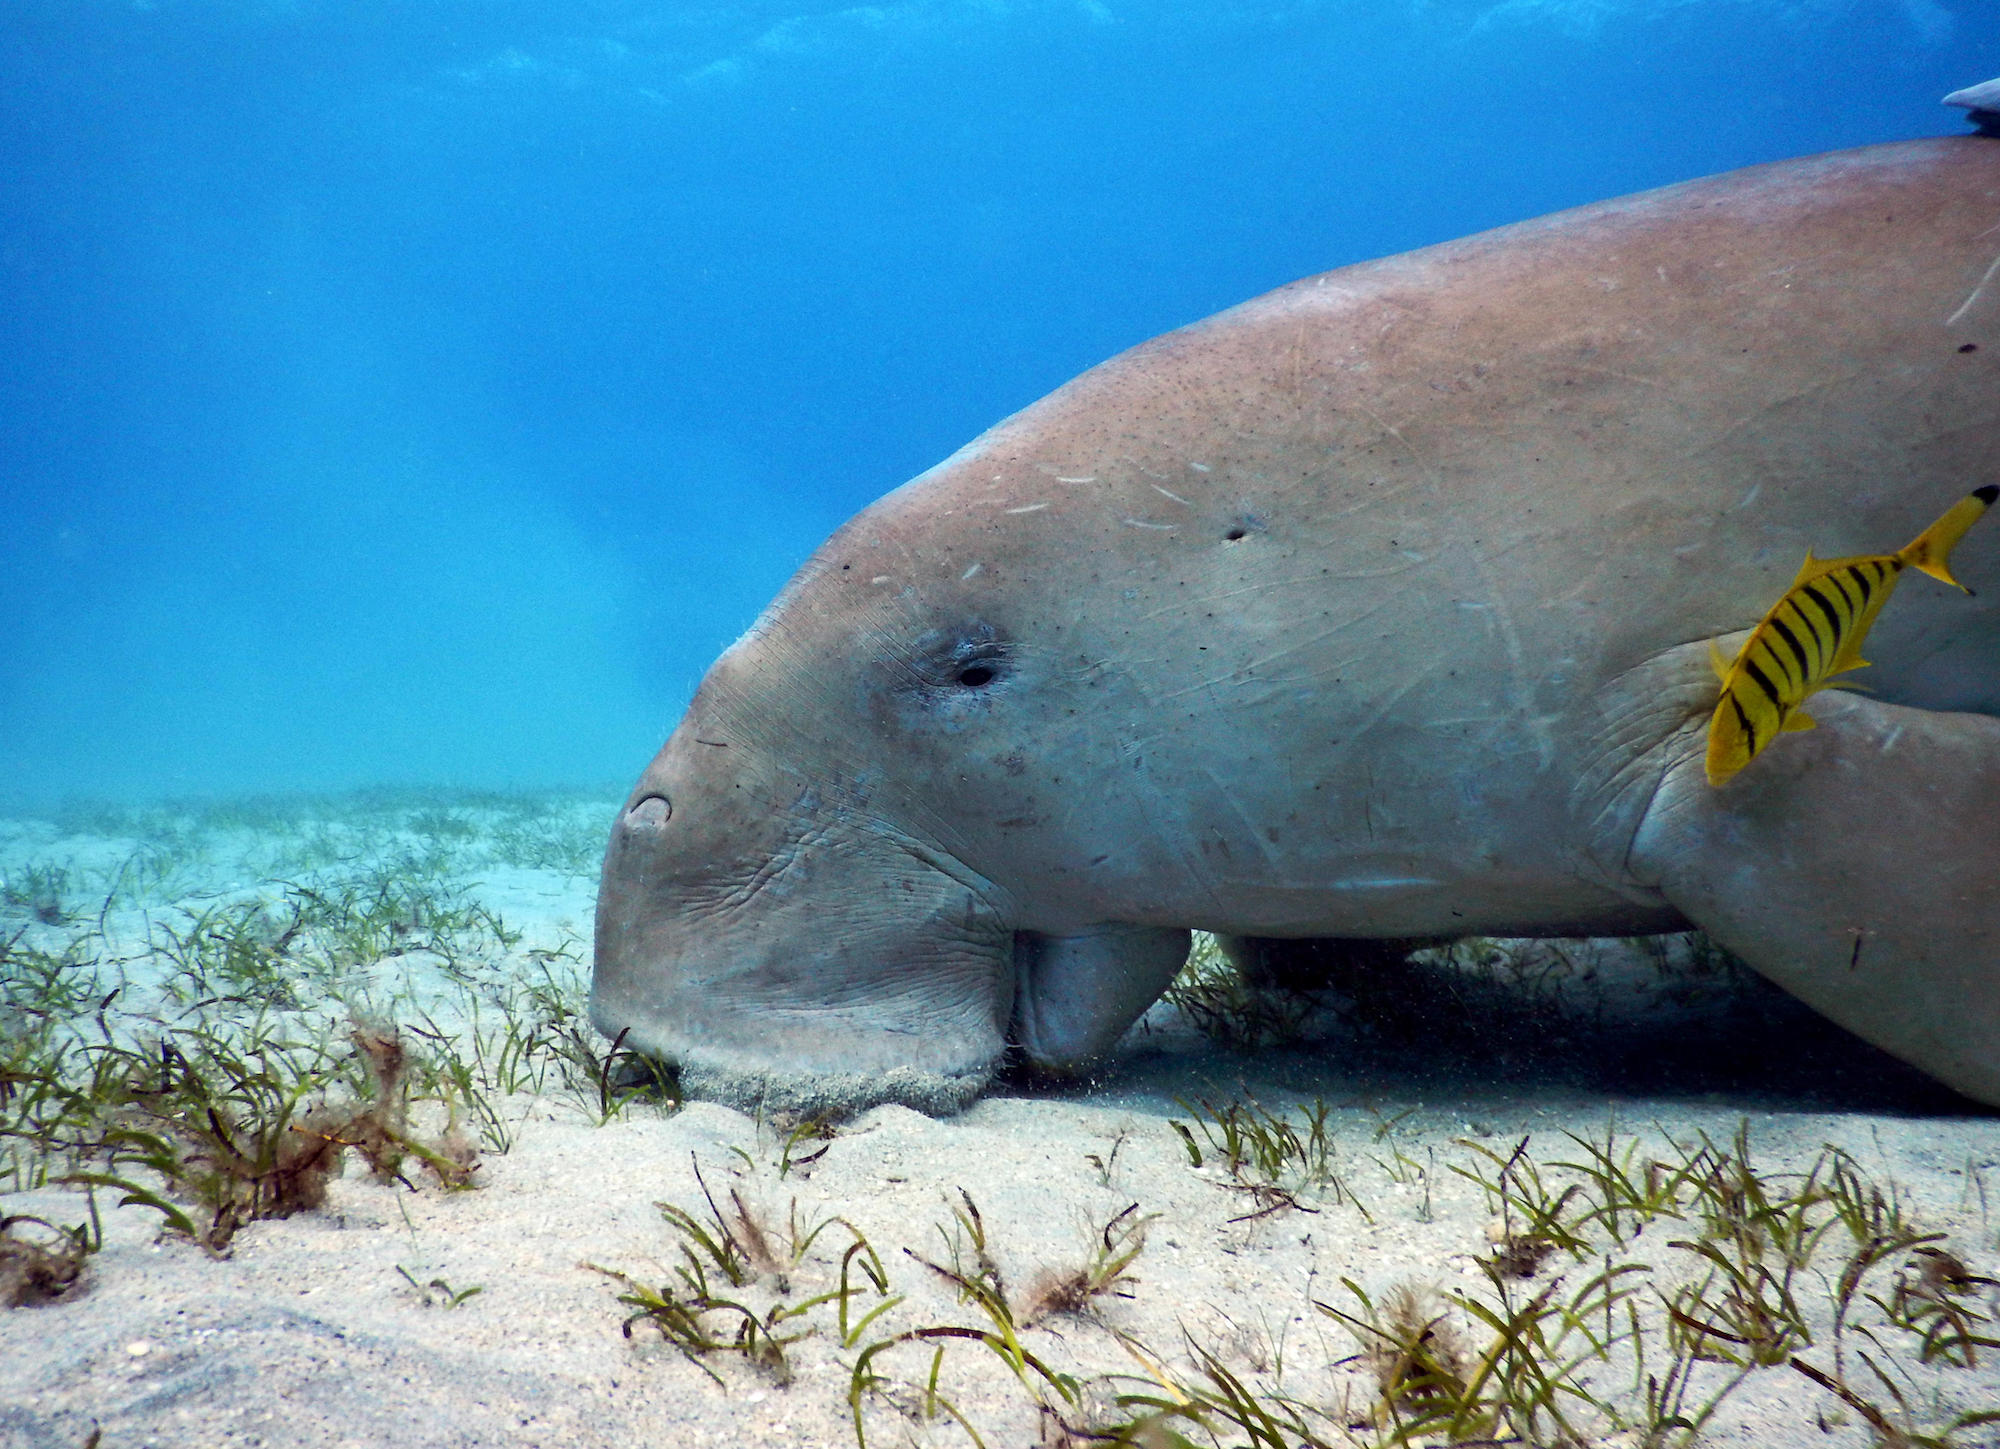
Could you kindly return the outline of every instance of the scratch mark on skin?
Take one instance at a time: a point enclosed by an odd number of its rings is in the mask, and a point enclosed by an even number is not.
[[[1314,483],[1346,461],[1339,447],[1321,440],[1311,444],[1321,455],[1318,462],[1298,477],[1298,486],[1304,487]],[[1302,436],[1303,441],[1313,441]]]
[[[1328,582],[1371,581],[1393,577],[1424,565],[1425,556],[1404,552],[1396,565],[1380,569],[1314,573],[1291,578],[1261,580],[1234,588],[1173,599],[1140,615],[1140,619],[1146,621],[1247,595],[1257,595],[1294,586],[1304,586]],[[1345,624],[1335,626],[1334,631],[1366,618],[1383,606],[1378,604],[1365,613],[1356,615]]]
[[[1098,481],[1095,476],[1071,476],[1055,475],[1055,481],[1066,484],[1086,484]]]
[[[1157,484],[1150,485],[1159,493],[1175,502],[1190,507],[1194,506],[1188,500]]]
[[[1471,726],[1501,726],[1511,722],[1517,717],[1510,712],[1504,713],[1488,713],[1454,716],[1437,716],[1424,721],[1423,728],[1434,733],[1445,733]]]
[[[970,580],[977,575],[983,570],[983,563],[975,563],[965,570],[960,577],[962,581]]]
[[[2000,275],[2000,258],[1996,258],[1979,282],[1959,307],[1945,322],[1946,327],[1957,326],[1968,317]]]
[[[1122,520],[1127,525],[1139,528],[1164,531],[1177,531],[1179,526],[1174,524],[1150,522],[1127,517]]]
[[[1346,623],[1323,630],[1311,636],[1272,651],[1239,670],[1228,670],[1185,684],[1158,697],[1163,704],[1221,687],[1243,690],[1253,684],[1262,688],[1263,697],[1311,683],[1315,680],[1356,670],[1363,655],[1353,654],[1322,664],[1310,665],[1301,673],[1281,677],[1265,673],[1270,666],[1299,652],[1311,649],[1366,619],[1369,615],[1359,615]],[[1387,605],[1378,605],[1370,614]]]
[[[1153,840],[1168,843],[1167,848],[1175,858],[1187,883],[1207,899],[1211,911],[1220,919],[1229,913],[1216,871],[1196,847],[1198,834],[1154,785],[1149,777],[1138,782],[1134,793]]]
[[[1395,425],[1388,422],[1370,410],[1363,408],[1358,410],[1384,433],[1397,441],[1424,472],[1432,485],[1441,489],[1444,485],[1442,475],[1429,458]]]
[[[1430,664],[1399,683],[1396,688],[1383,695],[1369,712],[1357,720],[1345,733],[1350,746],[1356,746],[1375,727],[1382,722],[1405,697],[1428,683],[1438,669],[1437,664]],[[1374,797],[1373,772],[1371,768],[1364,800]],[[1368,821],[1370,836],[1374,836],[1372,812]]]
[[[1308,349],[1309,324],[1303,319],[1293,332],[1292,342],[1286,360],[1286,371],[1290,374],[1285,380],[1285,390],[1297,398],[1303,398],[1311,372]]]
[[[1824,376],[1809,385],[1796,388],[1760,407],[1756,411],[1733,419],[1700,438],[1692,445],[1690,456],[1699,460],[1734,446],[1737,434],[1760,426],[1769,425],[1773,419],[1785,416],[1787,410],[1812,401],[1852,382],[1855,375],[1850,371]]]
[[[1299,653],[1307,651],[1364,623],[1376,614],[1400,601],[1385,599],[1377,602],[1371,607],[1317,632],[1275,648],[1253,660],[1247,667],[1252,672],[1261,675],[1272,665]],[[1351,668],[1357,663],[1358,655],[1314,671],[1317,675],[1333,669]]]
[[[1391,504],[1401,503],[1413,486],[1390,479],[1379,479],[1371,484],[1365,495],[1345,505],[1332,509],[1327,516],[1336,519],[1345,518],[1387,508]]]
[[[1489,614],[1498,627],[1509,663],[1510,689],[1517,710],[1525,716],[1536,745],[1540,767],[1546,771],[1556,758],[1556,743],[1547,717],[1531,708],[1535,693],[1525,653],[1510,610],[1503,594],[1496,585],[1488,558],[1475,550],[1471,550],[1472,561],[1490,605]]]
[[[1192,470],[1196,472],[1206,474],[1211,471],[1210,466],[1202,462],[1189,461],[1187,466]]]
[[[1247,595],[1253,595],[1300,586],[1310,585],[1324,579],[1343,579],[1350,576],[1314,572],[1287,578],[1261,579],[1235,587],[1214,592],[1197,594],[1184,599],[1179,598],[1142,616],[1146,619],[1156,618],[1165,613],[1198,605],[1212,604]],[[1370,574],[1362,577],[1374,577],[1378,575]]]
[[[1014,515],[1026,514],[1045,509],[1050,506],[1046,501],[1033,504],[1009,508],[1004,510],[1005,514]]]
[[[1204,756],[1200,765],[1203,773],[1241,823],[1244,837],[1250,841],[1264,861],[1281,878],[1284,874],[1284,864],[1278,857],[1277,848],[1257,829],[1257,823],[1239,797],[1238,790],[1218,776],[1212,763]]]
[[[1199,694],[1215,688],[1228,682],[1230,675],[1226,673],[1217,673],[1209,677],[1205,677],[1158,696],[1158,701],[1162,703],[1178,700],[1189,695]]]
[[[880,576],[874,576],[871,580],[871,585],[879,586],[893,582],[893,576],[882,575]]]
[[[1564,364],[1564,370],[1576,373],[1586,373],[1628,381],[1652,388],[1658,388],[1662,385],[1653,379],[1611,368],[1600,368],[1574,363]]]

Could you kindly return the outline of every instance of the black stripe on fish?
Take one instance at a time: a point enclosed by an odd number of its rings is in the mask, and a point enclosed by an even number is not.
[[[1754,658],[1757,665],[1779,688],[1783,696],[1789,697],[1792,692],[1792,675],[1785,657],[1777,647],[1774,638],[1767,633],[1751,641],[1751,649],[1746,655],[1746,659]]]
[[[1749,741],[1749,754],[1754,758],[1759,748],[1756,728],[1749,718],[1735,692],[1731,691],[1727,696],[1739,723]]]
[[[1822,659],[1830,661],[1833,653],[1833,643],[1823,637],[1818,620],[1826,618],[1826,611],[1817,605],[1810,614],[1802,606],[1802,598],[1796,595],[1788,596],[1788,601],[1802,625],[1811,635],[1817,656]],[[1837,642],[1837,625],[1833,628],[1834,642]],[[1834,621],[1827,619],[1830,626]]]
[[[1822,637],[1813,617],[1809,616],[1796,598],[1788,597],[1785,602],[1790,611],[1790,618],[1803,638],[1810,644],[1813,652],[1813,667],[1816,675],[1829,667],[1833,656],[1833,649]]]
[[[1844,612],[1837,608],[1832,598],[1822,592],[1814,581],[1802,587],[1803,596],[1812,600],[1827,620],[1831,630],[1831,640],[1836,650],[1847,629],[1849,622]]]
[[[1747,657],[1743,660],[1745,673],[1754,680],[1770,701],[1773,706],[1781,712],[1784,708],[1781,694],[1753,659]]]
[[[1858,619],[1866,603],[1867,595],[1856,580],[1850,588],[1850,580],[1855,579],[1852,568],[1835,571],[1824,576],[1840,592],[1840,596],[1847,602],[1854,618]]]
[[[1801,643],[1792,630],[1780,616],[1774,614],[1770,621],[1777,636],[1784,642],[1797,666],[1796,675],[1798,682],[1802,685],[1812,677],[1811,664]]]
[[[1986,485],[1973,491],[1972,496],[1981,500],[1985,504],[1991,507],[2000,497],[2000,485]]]

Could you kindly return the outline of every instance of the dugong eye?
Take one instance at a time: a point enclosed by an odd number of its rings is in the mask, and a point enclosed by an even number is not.
[[[1006,683],[1013,671],[1013,646],[996,627],[983,621],[966,621],[954,627],[931,629],[914,641],[904,658],[910,671],[904,687],[911,687],[934,704],[949,708],[952,700],[971,703],[970,696],[980,696]]]

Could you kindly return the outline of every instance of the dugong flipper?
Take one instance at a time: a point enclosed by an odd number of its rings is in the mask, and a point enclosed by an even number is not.
[[[1848,1029],[1977,1100],[2000,1104],[2000,741],[2000,717],[1923,710],[1845,694],[1820,696],[1818,730],[1787,737],[1723,791],[1705,785],[1698,759],[1673,764],[1632,846],[1632,870],[1710,934],[1789,992]]]
[[[1700,927],[1823,1012],[1972,1096],[2000,1105],[2000,522],[1968,534],[1951,565],[1977,594],[1906,584],[1869,635],[1869,697],[1816,697],[1817,730],[1781,736],[1719,790],[1703,778],[1704,733],[1719,696],[1710,647],[1732,652],[1786,590],[1804,560],[1895,550],[1971,489],[2000,480],[2000,140],[1969,135],[1806,158],[1646,193],[1308,279],[1114,358],[1022,412],[843,526],[714,668],[614,825],[600,889],[592,1015],[600,1030],[680,1065],[690,1091],[820,1110],[893,1099],[932,1109],[966,1102],[1009,1050],[1059,1070],[1101,1053],[1169,980],[1193,927],[1238,940],[1624,934]]]

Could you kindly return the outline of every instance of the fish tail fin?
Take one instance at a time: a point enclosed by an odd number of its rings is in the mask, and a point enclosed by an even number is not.
[[[1954,587],[1965,588],[1951,573],[1948,564],[1951,551],[1963,536],[2000,496],[2000,485],[1988,485],[1974,491],[1954,505],[1896,556],[1903,563]]]

